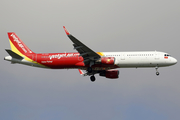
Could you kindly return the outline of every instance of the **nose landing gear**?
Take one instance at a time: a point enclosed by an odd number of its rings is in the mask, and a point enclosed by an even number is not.
[[[155,70],[156,68],[156,74],[157,76],[161,73],[158,72],[158,66],[156,66]]]
[[[156,72],[157,77],[159,74],[159,72]]]

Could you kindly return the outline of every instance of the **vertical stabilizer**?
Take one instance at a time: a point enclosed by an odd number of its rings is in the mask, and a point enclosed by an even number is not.
[[[20,54],[24,54],[22,55],[33,53],[22,41],[14,32],[8,32],[9,41],[10,41],[11,50],[16,53],[20,55]]]

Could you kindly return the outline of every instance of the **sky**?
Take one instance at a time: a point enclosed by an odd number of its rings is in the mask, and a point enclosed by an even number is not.
[[[32,51],[38,53],[47,53],[76,52],[73,48],[72,43],[66,35],[63,29],[63,25],[77,38],[91,49],[98,52],[137,51],[160,51],[169,53],[178,60],[180,60],[179,52],[180,50],[179,44],[180,34],[180,13],[179,0],[100,0],[32,0],[28,1],[20,0],[1,0],[0,5],[0,53],[1,57],[0,62],[0,120],[7,120],[73,120],[101,120],[99,119],[108,120],[110,119],[115,120],[167,120],[171,119],[176,120],[180,120],[180,81],[179,76],[180,66],[178,63],[173,66],[163,68],[159,68],[160,75],[156,77],[154,68],[125,68],[119,69],[120,75],[118,79],[114,80],[104,78],[96,75],[96,81],[92,83],[88,77],[80,76],[78,70],[51,70],[32,67],[16,64],[12,64],[8,61],[4,61],[4,57],[8,55],[5,50],[10,48],[7,32],[15,32]]]

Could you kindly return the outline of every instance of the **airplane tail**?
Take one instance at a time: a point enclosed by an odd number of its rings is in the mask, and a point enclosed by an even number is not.
[[[9,42],[10,42],[11,50],[15,53],[21,56],[28,54],[32,54],[30,53],[34,54],[33,53],[23,42],[14,32],[8,32]]]

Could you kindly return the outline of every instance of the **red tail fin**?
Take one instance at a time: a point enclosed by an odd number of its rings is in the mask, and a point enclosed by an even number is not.
[[[11,48],[13,52],[18,53],[20,52],[22,54],[26,54],[33,53],[22,41],[14,32],[9,32],[8,35],[10,42]]]

